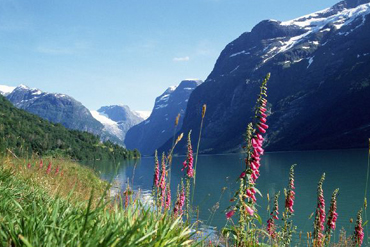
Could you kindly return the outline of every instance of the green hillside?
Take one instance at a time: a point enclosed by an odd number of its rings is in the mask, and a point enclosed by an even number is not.
[[[101,143],[98,137],[86,132],[73,130],[69,130],[59,124],[54,124],[37,116],[16,108],[4,97],[0,95],[0,153],[3,154],[9,149],[19,156],[25,156],[33,154],[37,154],[43,156],[66,156],[79,160],[84,159],[133,158],[140,155],[137,151],[130,151],[110,142]]]

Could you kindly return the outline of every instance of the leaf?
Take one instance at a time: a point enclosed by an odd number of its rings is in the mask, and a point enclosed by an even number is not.
[[[262,224],[262,219],[259,214],[255,214],[258,222],[260,223],[261,226]]]

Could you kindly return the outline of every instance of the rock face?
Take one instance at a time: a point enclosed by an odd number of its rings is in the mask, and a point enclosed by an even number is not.
[[[59,123],[66,127],[66,128],[89,132],[97,135],[101,135],[103,129],[103,125],[93,118],[89,110],[79,102],[69,96],[62,94],[43,92],[37,89],[32,89],[24,85],[20,85],[11,92],[7,94],[6,98],[14,105],[18,108],[22,109],[39,116],[54,123]]]
[[[119,142],[123,144],[127,131],[132,127],[138,124],[144,120],[140,115],[135,112],[131,111],[129,107],[125,105],[112,105],[110,106],[105,106],[101,107],[98,111],[91,111],[92,115],[96,119],[104,125],[104,131],[118,138]]]
[[[172,141],[175,128],[175,120],[178,114],[180,114],[180,118],[177,129],[181,128],[186,107],[187,107],[189,97],[195,88],[203,82],[199,80],[184,80],[179,85],[168,88],[163,94],[156,98],[153,110],[149,118],[143,122],[131,128],[127,133],[125,141],[125,144],[128,149],[134,148],[138,149],[142,155],[152,155],[157,148],[158,148],[168,140]]]
[[[199,130],[202,104],[207,104],[207,110],[202,137],[201,152],[208,153],[230,152],[240,150],[247,124],[251,121],[252,112],[259,90],[260,83],[267,73],[271,71],[271,78],[268,85],[270,115],[268,119],[269,129],[265,145],[269,151],[351,148],[367,147],[370,135],[370,0],[348,0],[342,1],[330,8],[286,22],[271,20],[262,21],[249,32],[244,33],[225,47],[218,59],[213,70],[205,82],[194,90],[189,99],[183,125],[180,131],[186,133],[193,129],[192,139],[196,141]],[[184,152],[186,142],[182,142],[177,152]],[[166,151],[171,144],[169,140],[161,149]]]

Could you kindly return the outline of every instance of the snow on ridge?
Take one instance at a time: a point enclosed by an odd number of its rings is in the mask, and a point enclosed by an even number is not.
[[[115,135],[116,136],[121,140],[123,140],[123,134],[121,129],[119,129],[118,123],[108,118],[107,116],[96,111],[91,110],[90,112],[93,117],[98,121],[104,125],[104,129],[111,134]]]
[[[31,89],[29,87],[23,84],[21,84],[16,88],[29,89]]]
[[[161,96],[158,101],[159,102],[160,101],[167,102],[169,98],[170,94],[166,94],[162,96]]]
[[[250,53],[251,52],[247,52],[244,50],[239,52],[238,52],[231,55],[228,57],[234,57],[238,55],[244,54],[245,55],[249,55]]]
[[[134,114],[140,117],[145,120],[148,119],[151,114],[151,111],[133,111]]]
[[[8,86],[4,85],[0,85],[0,94],[3,95],[9,94],[17,87]]]
[[[114,121],[108,118],[107,115],[99,113],[98,111],[92,111],[94,110],[90,111],[93,117],[97,120],[103,124],[118,125],[117,122]]]
[[[274,46],[271,50],[267,50],[270,48],[271,44],[264,49],[265,55],[262,56],[263,60],[261,63],[261,65],[274,57],[280,53],[287,51],[295,46],[305,40],[308,35],[321,31],[329,31],[326,25],[331,24],[338,30],[344,26],[349,24],[355,20],[362,15],[362,23],[350,31],[351,32],[359,27],[364,24],[365,20],[365,15],[370,14],[370,3],[366,3],[358,6],[356,8],[346,9],[325,18],[319,17],[318,18],[319,14],[323,14],[331,10],[330,8],[289,21],[281,22],[280,25],[287,26],[291,25],[295,25],[300,27],[306,31],[302,34],[292,37],[287,40],[282,42],[280,41],[281,46]],[[318,43],[314,43],[314,45],[318,45]],[[344,35],[348,35],[348,31],[347,33]]]
[[[167,104],[159,104],[161,105],[157,105],[155,109],[157,110],[163,108],[167,107],[169,105]]]
[[[320,29],[329,23],[333,23],[337,29],[340,29],[343,25],[347,25],[359,16],[363,16],[370,13],[370,3],[366,3],[358,6],[354,8],[346,9],[327,17],[323,18],[324,17],[317,18],[318,15],[327,12],[330,8],[301,17],[289,21],[281,22],[280,25],[287,26],[294,25],[298,26],[307,30],[311,30],[320,27]]]

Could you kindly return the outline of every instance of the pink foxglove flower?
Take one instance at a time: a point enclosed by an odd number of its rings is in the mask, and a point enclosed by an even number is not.
[[[357,246],[361,246],[363,242],[364,236],[363,228],[362,223],[362,218],[361,213],[362,215],[362,209],[358,212],[357,219],[355,229],[355,230],[353,238],[356,245]]]
[[[254,210],[248,206],[246,206],[246,210],[249,215],[252,216],[254,215]]]
[[[52,166],[51,162],[49,162],[46,172],[48,175],[51,171],[51,164]]]
[[[226,218],[229,219],[234,215],[235,211],[233,210],[230,211],[226,213]]]
[[[167,193],[166,200],[165,209],[167,209],[167,211],[170,207],[171,203],[171,192],[168,184]]]

